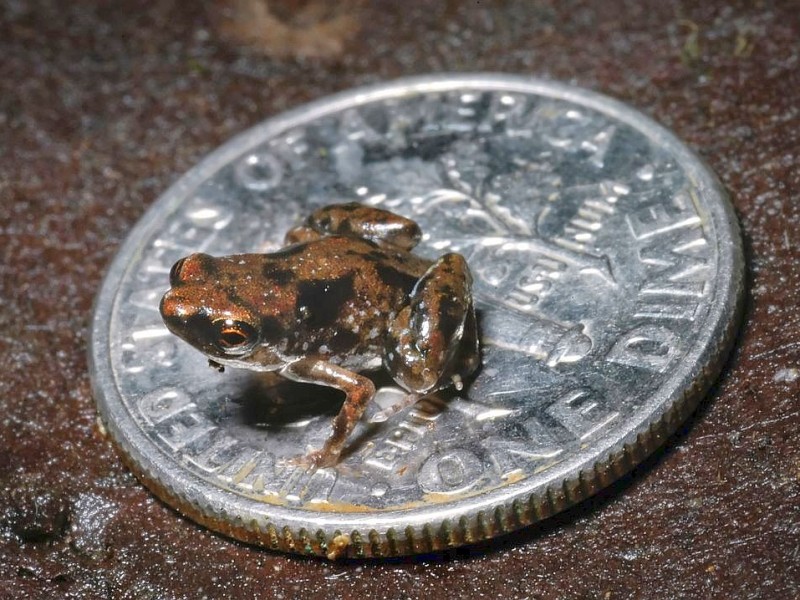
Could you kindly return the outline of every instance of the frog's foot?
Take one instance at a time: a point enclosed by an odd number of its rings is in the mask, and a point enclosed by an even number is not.
[[[402,399],[383,410],[377,412],[369,419],[369,423],[375,424],[385,422],[392,416],[400,412],[419,401],[423,397],[415,393],[407,393]]]
[[[451,375],[451,381],[453,385],[457,391],[462,391],[464,387],[463,379],[462,379],[461,375],[456,373],[456,374]]]
[[[460,254],[451,253],[443,256],[425,273],[412,290],[410,302],[390,324],[384,360],[385,366],[398,382],[407,389],[420,394],[426,394],[451,385],[459,389],[463,388],[463,378],[471,374],[479,363],[476,322],[470,287],[472,279],[465,260]]]
[[[286,233],[284,239],[284,244],[287,245],[302,243],[314,241],[319,239],[324,236],[319,232],[305,225],[301,225],[293,228]]]
[[[332,467],[336,465],[339,459],[339,454],[332,455],[323,449],[320,449],[309,453],[303,456],[300,456],[284,459],[279,463],[282,465],[301,468],[309,474],[313,474],[318,470],[324,468]]]

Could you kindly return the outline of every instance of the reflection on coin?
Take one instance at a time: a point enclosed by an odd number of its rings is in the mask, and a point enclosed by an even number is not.
[[[717,373],[733,335],[742,291],[742,255],[735,217],[717,180],[693,153],[662,128],[626,106],[596,94],[548,82],[504,76],[469,75],[410,79],[335,95],[264,122],[216,150],[163,195],[132,232],[111,267],[97,301],[91,352],[95,392],[104,424],[131,468],[161,498],[198,522],[242,540],[286,551],[334,556],[380,556],[432,551],[486,539],[546,518],[608,485],[656,448],[691,411]],[[336,392],[229,369],[223,375],[208,368],[204,356],[167,332],[158,314],[158,301],[168,286],[168,268],[180,257],[199,251],[217,255],[277,249],[286,230],[318,206],[355,199],[417,220],[425,235],[418,252],[431,258],[453,250],[465,255],[472,271],[482,339],[482,368],[465,390],[437,395],[392,413],[402,394],[385,375],[375,403],[352,437],[340,465],[310,473],[283,461],[322,445],[342,398]]]

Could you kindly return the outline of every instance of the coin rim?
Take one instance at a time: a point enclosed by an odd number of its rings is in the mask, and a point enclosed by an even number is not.
[[[744,262],[738,222],[723,187],[704,161],[664,127],[623,103],[600,94],[564,84],[532,78],[491,73],[416,76],[354,89],[328,96],[265,120],[221,145],[180,178],[149,209],[131,231],[112,262],[96,298],[89,353],[92,386],[101,419],[128,467],[159,497],[194,520],[232,537],[281,550],[330,556],[382,556],[427,552],[483,540],[542,520],[591,495],[618,479],[661,445],[694,408],[717,375],[732,343],[742,309]],[[269,516],[262,515],[265,504],[217,486],[182,467],[145,436],[134,420],[125,427],[125,418],[133,419],[118,394],[111,359],[111,318],[119,301],[117,291],[147,240],[167,215],[172,215],[191,192],[223,166],[278,133],[340,111],[378,101],[448,91],[501,91],[524,93],[557,99],[586,107],[627,124],[670,153],[706,201],[702,206],[714,227],[717,242],[719,282],[698,339],[672,374],[636,413],[636,425],[623,438],[606,434],[562,463],[548,469],[546,483],[533,476],[479,494],[436,505],[360,513],[319,511],[269,505]]]

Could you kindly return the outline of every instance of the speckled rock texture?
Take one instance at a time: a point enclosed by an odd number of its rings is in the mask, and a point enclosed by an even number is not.
[[[800,12],[795,1],[587,0],[511,0],[488,2],[231,0],[226,2],[73,2],[6,0],[0,2],[0,537],[0,598],[168,599],[211,598],[739,598],[789,599],[800,597],[800,93]],[[749,271],[745,320],[736,347],[715,388],[692,419],[658,453],[617,485],[544,524],[478,547],[392,561],[337,563],[279,555],[235,542],[196,526],[154,498],[126,469],[96,426],[86,355],[92,301],[108,262],[133,224],[170,183],[228,137],[277,112],[337,90],[408,74],[466,70],[523,73],[570,82],[620,98],[671,128],[707,160],[729,190],[743,227]]]

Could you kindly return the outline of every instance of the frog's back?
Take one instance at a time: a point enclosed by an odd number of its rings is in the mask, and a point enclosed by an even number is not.
[[[313,351],[338,355],[364,353],[381,348],[388,323],[407,302],[414,285],[432,263],[406,251],[376,244],[364,239],[329,235],[318,240],[293,245],[271,254],[263,255],[262,272],[266,286],[272,287],[274,301],[265,303],[262,310],[266,317],[280,322],[292,332],[287,353],[297,355]]]

